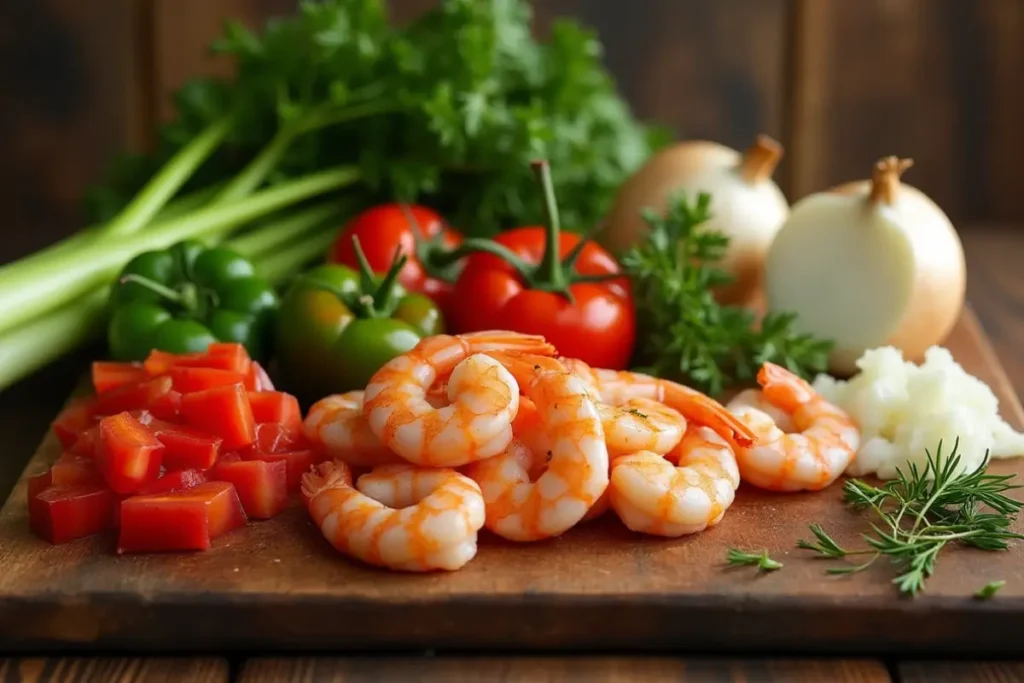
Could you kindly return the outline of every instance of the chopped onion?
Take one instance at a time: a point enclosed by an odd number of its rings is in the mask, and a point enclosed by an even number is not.
[[[901,175],[913,162],[890,157],[877,161],[871,180],[848,183],[797,201],[770,248],[766,263],[765,292],[769,309],[795,311],[797,330],[835,341],[829,370],[845,376],[855,372],[855,361],[869,349],[884,346],[896,347],[909,362],[919,362],[928,348],[942,343],[955,325],[964,304],[966,280],[965,258],[957,232],[944,212],[922,192],[900,181]]]

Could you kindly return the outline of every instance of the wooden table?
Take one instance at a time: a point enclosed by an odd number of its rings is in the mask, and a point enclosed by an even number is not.
[[[291,681],[311,683],[376,681],[420,683],[478,681],[579,681],[660,683],[670,681],[824,681],[870,683],[901,681],[906,683],[983,682],[1024,682],[1024,662],[883,661],[870,659],[701,659],[608,654],[561,656],[462,656],[456,653],[412,653],[389,656],[330,658],[273,658],[273,653],[229,654],[216,658],[122,658],[111,652],[100,658],[66,658],[56,653],[50,658],[0,659],[0,681],[101,683],[105,682],[286,683]],[[983,228],[964,231],[969,273],[968,295],[1018,393],[1024,392],[1024,311],[1016,292],[1024,293],[1024,282],[1019,283],[1019,255],[1024,254],[1024,233],[1011,228]],[[0,428],[7,438],[6,456],[0,464],[0,499],[5,498],[48,423],[72,387],[88,355],[84,353],[60,363],[0,395]]]

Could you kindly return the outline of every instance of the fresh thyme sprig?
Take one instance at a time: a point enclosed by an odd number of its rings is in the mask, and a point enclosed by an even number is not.
[[[730,547],[727,551],[727,563],[731,566],[755,566],[762,571],[771,571],[781,569],[783,564],[769,557],[767,549],[759,554],[751,553]]]
[[[814,552],[821,558],[840,559],[867,556],[866,562],[827,569],[829,574],[850,574],[862,571],[884,556],[889,557],[901,572],[893,581],[901,594],[915,595],[924,589],[926,580],[933,575],[939,553],[950,543],[958,543],[988,551],[1007,549],[1009,540],[1024,538],[1021,534],[1008,530],[1023,504],[1004,493],[1022,487],[1009,483],[1013,476],[987,474],[988,453],[977,469],[970,471],[960,471],[959,437],[948,456],[944,458],[940,441],[934,455],[926,449],[926,463],[923,469],[911,462],[906,473],[897,468],[897,478],[877,487],[857,479],[848,480],[844,486],[844,501],[856,510],[870,510],[879,520],[871,525],[872,533],[862,535],[868,547],[851,551],[842,547],[818,524],[809,525],[815,540],[799,540],[796,547]]]

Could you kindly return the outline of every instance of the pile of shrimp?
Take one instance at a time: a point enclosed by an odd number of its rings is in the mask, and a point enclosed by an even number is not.
[[[543,337],[503,331],[431,336],[383,366],[363,390],[325,397],[311,407],[303,424],[306,435],[330,457],[302,477],[302,494],[312,519],[336,550],[369,565],[410,572],[460,569],[475,557],[480,529],[519,543],[551,538],[612,511],[633,532],[669,537],[696,533],[718,524],[734,501],[740,482],[777,491],[822,490],[847,468],[859,445],[860,435],[851,418],[816,394],[806,382],[782,368],[766,362],[758,376],[759,389],[744,391],[726,406],[683,385],[642,374],[593,368],[576,359],[562,358]]]

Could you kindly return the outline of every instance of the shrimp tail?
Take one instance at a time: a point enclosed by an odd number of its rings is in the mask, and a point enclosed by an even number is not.
[[[555,372],[568,373],[568,369],[559,361],[554,358],[532,353],[513,350],[509,351],[489,351],[485,354],[497,361],[509,372],[520,386],[528,385],[540,370]]]
[[[347,464],[340,460],[335,460],[321,463],[317,468],[311,468],[309,472],[304,473],[301,479],[301,494],[305,500],[309,501],[322,492],[329,489],[350,487],[352,483],[352,473]]]
[[[764,362],[757,376],[758,383],[762,388],[763,395],[769,402],[783,410],[790,412],[794,411],[798,406],[813,399],[816,393],[811,385],[802,378],[785,368],[770,362]]]
[[[757,440],[757,436],[751,429],[719,402],[704,394],[683,385],[667,381],[663,381],[665,404],[678,411],[689,420],[709,428],[728,442],[733,447],[751,447]]]
[[[551,357],[557,355],[557,349],[541,335],[531,335],[502,330],[486,330],[459,335],[459,337],[469,344],[473,352],[484,353],[492,350],[499,351],[510,351],[533,354],[540,356]]]

